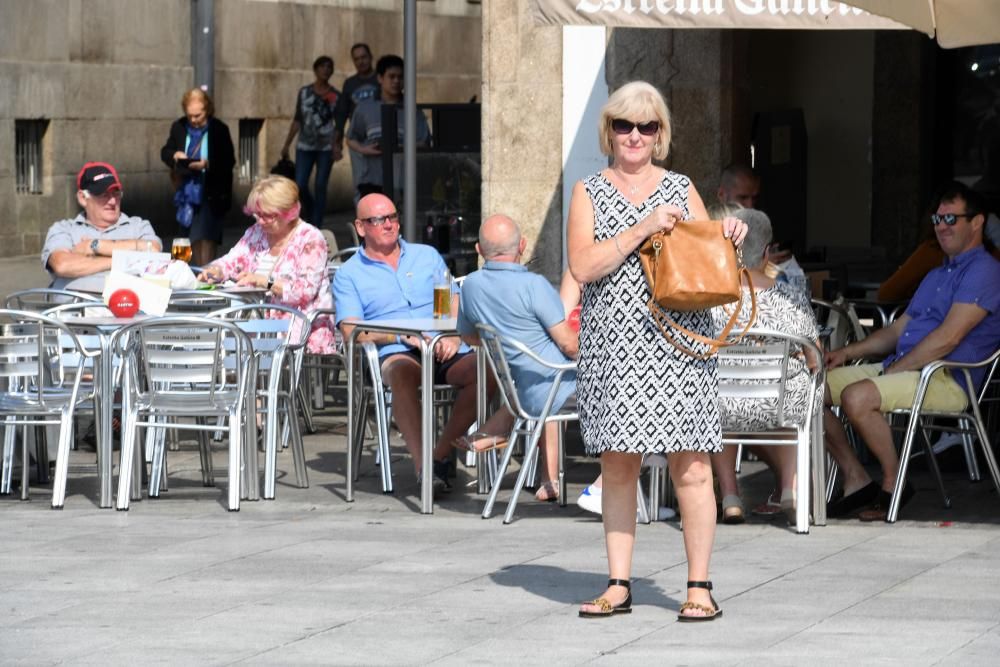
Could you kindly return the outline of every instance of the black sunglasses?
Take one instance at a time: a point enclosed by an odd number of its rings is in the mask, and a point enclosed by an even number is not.
[[[636,123],[626,119],[616,118],[611,121],[611,128],[616,134],[623,135],[629,135],[634,129],[638,129],[640,135],[649,136],[656,135],[659,130],[660,125],[658,121],[654,120],[642,123]]]
[[[954,226],[957,222],[958,218],[974,218],[976,214],[955,214],[949,213],[947,214],[933,214],[930,216],[932,224],[936,226],[943,223],[948,226]]]

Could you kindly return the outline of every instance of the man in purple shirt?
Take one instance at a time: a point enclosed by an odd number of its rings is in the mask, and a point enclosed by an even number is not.
[[[936,209],[930,221],[947,260],[923,279],[905,313],[888,327],[877,331],[864,340],[826,354],[827,374],[826,406],[841,405],[844,414],[878,460],[883,472],[881,487],[872,480],[855,455],[842,424],[827,407],[825,417],[826,446],[844,474],[844,496],[828,505],[828,516],[851,516],[859,510],[862,521],[884,520],[899,470],[899,460],[885,413],[912,405],[922,367],[936,360],[979,362],[989,357],[1000,343],[1000,264],[983,247],[983,233],[987,212],[982,196],[958,182],[947,185],[936,198]],[[943,368],[931,378],[923,408],[957,412],[968,406],[967,390]],[[889,355],[882,363],[844,366],[847,361]],[[914,490],[907,483],[901,495],[901,506],[911,499]],[[984,375],[984,368],[970,374],[978,386]]]

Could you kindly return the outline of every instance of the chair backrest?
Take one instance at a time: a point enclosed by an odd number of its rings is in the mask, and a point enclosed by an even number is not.
[[[220,310],[235,306],[249,304],[248,300],[241,295],[215,290],[173,290],[168,303],[167,314],[172,315],[207,315]]]
[[[45,288],[35,288],[15,292],[7,296],[4,302],[4,308],[32,312],[44,312],[58,305],[79,303],[83,302],[100,305],[102,302],[99,296],[73,291]]]
[[[853,307],[845,303],[841,297],[832,302],[815,299],[811,300],[828,350],[833,350],[841,348],[853,342],[857,342],[865,338],[866,334]]]
[[[751,328],[739,344],[720,349],[718,355],[719,398],[731,398],[765,400],[774,399],[776,403],[776,426],[790,426],[786,418],[786,391],[790,366],[788,362],[791,355],[799,353],[813,355],[817,364],[813,373],[812,392],[820,390],[823,375],[820,351],[813,342],[800,337],[772,330]],[[814,398],[810,394],[808,405],[813,405]]]
[[[476,325],[481,343],[486,353],[487,359],[497,381],[503,402],[512,413],[523,419],[534,420],[546,415],[533,415],[526,412],[520,402],[517,392],[516,385],[504,347],[508,346],[520,354],[524,354],[541,366],[554,372],[553,384],[549,392],[549,401],[556,395],[564,373],[575,368],[575,364],[554,364],[540,357],[523,343],[515,339],[505,336],[489,325],[480,323]]]
[[[43,407],[46,403],[46,393],[51,390],[71,391],[75,401],[85,365],[97,353],[88,352],[78,337],[61,322],[38,313],[8,309],[0,309],[0,376],[6,384],[5,392],[29,398]]]
[[[258,372],[269,373],[273,363],[284,361],[286,350],[294,352],[304,348],[309,335],[310,328],[309,319],[300,311],[294,308],[277,304],[245,304],[213,312],[209,316],[235,322],[251,340],[254,352],[258,359]],[[229,340],[226,344],[231,347],[235,341]]]
[[[194,390],[208,392],[211,396],[222,391],[242,387],[248,372],[254,369],[252,344],[246,334],[234,323],[218,319],[188,316],[145,319],[120,330],[112,337],[112,348],[123,357],[125,364],[126,384],[136,391],[187,392]]]

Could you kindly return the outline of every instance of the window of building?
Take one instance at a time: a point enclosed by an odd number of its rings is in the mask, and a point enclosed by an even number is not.
[[[15,180],[16,194],[43,194],[43,138],[48,125],[48,120],[15,120],[15,168],[16,176]]]
[[[239,136],[238,179],[241,184],[251,184],[257,179],[259,172],[259,146],[260,136],[263,125],[263,119],[249,118],[239,119]]]

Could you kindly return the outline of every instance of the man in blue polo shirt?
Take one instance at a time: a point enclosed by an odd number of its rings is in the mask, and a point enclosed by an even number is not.
[[[1000,264],[983,247],[983,232],[987,211],[982,196],[958,182],[947,185],[936,199],[936,212],[930,217],[938,242],[947,256],[943,265],[927,274],[902,317],[862,341],[827,353],[827,367],[832,369],[827,376],[826,405],[838,405],[880,463],[883,472],[882,487],[872,481],[856,457],[840,421],[827,408],[825,422],[827,447],[844,474],[844,496],[829,505],[829,516],[848,516],[868,506],[859,516],[864,521],[884,520],[899,470],[899,462],[891,432],[883,413],[912,405],[922,367],[936,360],[979,362],[991,356],[1000,342]],[[923,408],[947,411],[964,409],[969,402],[964,387],[943,369],[931,378]],[[882,363],[841,367],[850,360],[889,355]],[[913,489],[907,485],[901,494],[901,506],[913,496]],[[971,373],[973,383],[981,383],[985,369],[978,369]]]
[[[505,215],[495,215],[482,222],[477,250],[486,261],[482,269],[467,276],[463,286],[463,297],[458,318],[458,329],[466,343],[479,344],[475,324],[487,324],[506,336],[523,343],[545,360],[555,363],[564,363],[576,357],[578,350],[578,335],[567,322],[564,306],[558,293],[543,276],[530,272],[519,262],[527,244],[515,222]],[[531,414],[540,414],[551,389],[555,373],[509,346],[504,347],[522,406]],[[540,500],[555,500],[559,494],[557,478],[556,423],[549,423],[542,448],[545,460],[540,487],[536,495]],[[483,425],[483,437],[469,442],[468,447],[474,451],[485,449],[480,442],[492,442],[487,434],[500,434],[510,430],[512,416],[504,408]],[[563,375],[552,409],[557,411],[575,391],[575,371]]]
[[[433,290],[435,273],[447,267],[435,248],[420,244],[408,243],[400,237],[399,215],[393,202],[383,194],[373,193],[362,198],[358,203],[355,227],[363,247],[337,271],[333,285],[337,322],[345,338],[351,334],[355,321],[418,318],[431,318],[433,314]],[[379,345],[383,381],[392,389],[393,415],[420,476],[421,429],[419,340],[378,333],[364,333],[357,338],[358,342],[373,342]],[[433,451],[435,490],[442,491],[450,489],[448,478],[450,445],[465,433],[476,418],[476,359],[456,336],[440,339],[435,348],[436,382],[456,386],[458,393],[451,414]],[[452,303],[453,314],[457,313],[459,299],[453,294]]]

